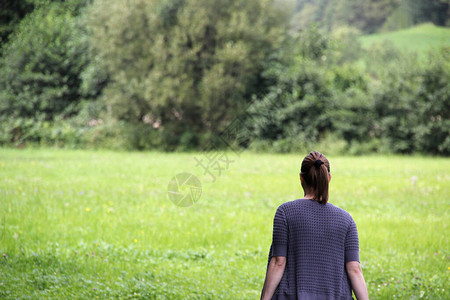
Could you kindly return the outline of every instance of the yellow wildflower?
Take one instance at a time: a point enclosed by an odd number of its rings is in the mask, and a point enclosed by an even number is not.
[[[86,210],[86,212],[90,212],[92,210],[88,207],[84,210]]]

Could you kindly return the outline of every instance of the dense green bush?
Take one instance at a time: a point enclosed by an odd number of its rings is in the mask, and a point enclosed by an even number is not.
[[[9,42],[4,48],[3,56],[0,60],[0,121],[2,125],[2,133],[0,143],[22,143],[26,141],[36,142],[52,140],[55,134],[47,135],[44,131],[55,124],[76,116],[82,108],[84,100],[98,96],[102,88],[102,77],[93,78],[89,77],[90,55],[89,44],[85,37],[85,32],[77,16],[79,9],[74,9],[74,5],[78,7],[80,1],[73,1],[65,4],[55,3],[41,6],[26,17],[21,23]],[[67,137],[69,144],[73,139],[65,134],[58,134]],[[60,138],[53,140],[59,143]],[[65,137],[60,142],[64,144]],[[62,128],[68,127],[64,124]]]
[[[420,61],[418,57],[412,54],[406,55],[393,48],[388,48],[385,62],[373,60],[371,64],[378,64],[373,68],[375,78],[372,82],[373,103],[375,112],[374,128],[376,128],[375,136],[381,139],[392,152],[407,153],[419,152],[448,155],[450,151],[449,143],[450,121],[450,77],[449,52],[447,48],[436,49],[429,52],[429,58],[424,62]]]

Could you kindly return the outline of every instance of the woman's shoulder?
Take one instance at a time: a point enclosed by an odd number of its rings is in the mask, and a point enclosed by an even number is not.
[[[324,205],[317,202],[317,201],[306,199],[297,199],[282,203],[278,208],[279,210],[283,210],[284,212],[295,211],[306,209],[311,209],[321,211],[326,211],[335,215],[339,215],[347,219],[353,219],[350,213],[343,209],[329,202]]]
[[[335,204],[329,203],[325,204],[330,207],[331,210],[335,211],[335,212],[340,214],[346,218],[351,220],[353,219],[350,213],[348,212],[344,209],[334,205]]]
[[[294,207],[305,206],[307,206],[311,201],[307,199],[297,199],[289,201],[288,201],[281,204],[278,208],[286,209]]]

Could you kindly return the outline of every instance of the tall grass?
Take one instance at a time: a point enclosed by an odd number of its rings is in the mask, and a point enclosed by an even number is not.
[[[70,151],[49,149],[32,150],[0,149],[0,256],[0,298],[111,298],[194,299],[258,299],[264,279],[271,236],[273,214],[278,204],[302,197],[297,175],[303,155],[244,154],[239,157],[230,152],[226,154],[230,160],[228,167],[222,162],[221,174],[211,166],[215,180],[197,165],[195,158],[206,160],[203,153],[170,154],[151,152]],[[387,156],[329,157],[332,170],[331,203],[350,211],[358,226],[363,269],[372,299],[449,299],[450,273],[448,230],[450,195],[450,160],[445,158]],[[167,198],[167,186],[172,177],[181,172],[191,172],[202,181],[202,196],[195,205],[185,208],[176,206]]]

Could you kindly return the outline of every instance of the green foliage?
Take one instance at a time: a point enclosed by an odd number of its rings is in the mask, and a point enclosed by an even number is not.
[[[297,8],[298,12],[294,17],[294,24],[301,28],[308,28],[313,22],[320,24],[322,28],[329,30],[344,26],[349,26],[354,27],[364,32],[369,33],[376,32],[384,23],[389,16],[399,4],[400,0],[362,0],[358,1],[348,0],[319,0],[313,1],[301,0],[297,0]]]
[[[259,77],[270,54],[278,48],[283,40],[286,23],[282,13],[275,9],[269,1],[218,1],[182,0],[176,1],[96,1],[90,10],[90,28],[93,34],[92,42],[98,51],[112,80],[105,93],[105,100],[111,107],[113,117],[135,124],[137,128],[157,126],[167,150],[172,150],[188,140],[191,145],[201,134],[217,134],[231,118],[242,111],[252,94],[264,92],[265,87]],[[183,137],[186,127],[190,129],[190,135],[198,135],[191,138]]]
[[[300,33],[294,52],[296,56],[288,67],[275,66],[270,74],[275,75],[277,80],[270,92],[262,98],[255,101],[249,110],[251,117],[248,125],[251,129],[248,134],[256,136],[257,142],[251,148],[258,149],[265,149],[267,144],[272,146],[275,151],[284,152],[300,151],[306,149],[312,145],[319,145],[321,140],[330,140],[333,144],[342,139],[349,144],[353,141],[366,141],[371,137],[367,133],[372,129],[373,115],[372,98],[368,93],[367,80],[358,69],[347,64],[349,58],[343,54],[342,49],[352,45],[354,55],[359,55],[360,47],[350,39],[355,33],[344,28],[335,34],[345,37],[337,43],[329,36],[323,34],[315,26]],[[267,143],[261,142],[266,139]]]
[[[16,31],[19,24],[22,19],[33,11],[34,9],[47,6],[53,2],[63,3],[64,7],[76,14],[84,7],[92,1],[90,0],[58,0],[54,1],[50,0],[4,0],[0,5],[0,49],[8,40],[9,35]]]
[[[449,118],[448,91],[449,71],[446,29],[429,24],[398,32],[360,37],[361,30],[330,18],[328,26],[334,29],[326,34],[321,23],[296,31],[288,28],[288,12],[282,11],[280,2],[238,0],[205,2],[200,0],[108,1],[99,0],[93,3],[82,0],[60,1],[37,0],[33,2],[34,11],[25,17],[6,45],[0,63],[0,144],[24,147],[27,143],[68,147],[84,147],[145,150],[150,149],[189,151],[213,145],[221,147],[221,132],[236,120],[246,123],[239,134],[242,140],[229,141],[237,146],[276,152],[304,151],[313,145],[327,149],[325,142],[335,145],[336,153],[364,154],[370,152],[449,154]],[[380,23],[389,7],[399,5],[394,1],[352,3],[342,0],[336,8],[340,14],[348,10],[375,15],[364,17],[359,27],[365,30]],[[299,5],[300,11],[318,4],[311,19],[319,20],[327,15],[329,0]],[[417,55],[404,50],[398,45],[417,50]],[[386,38],[397,42],[377,42]],[[430,52],[429,45],[438,47]]]
[[[329,9],[332,10],[336,9],[336,13],[331,13],[327,16],[332,16],[333,23],[331,23],[331,28],[338,26],[347,25],[355,27],[364,32],[371,33],[376,32],[385,22],[388,17],[398,5],[400,1],[398,0],[376,0],[378,1],[370,0],[361,0],[357,1],[349,0],[339,0],[335,2],[337,7],[335,8],[330,7]]]
[[[431,22],[437,25],[442,26],[448,26],[450,18],[450,3],[445,0],[407,0],[406,2],[408,6],[413,24],[415,24],[427,22]]]
[[[400,53],[395,54],[395,47],[388,50],[389,54],[382,64],[373,69],[378,69],[377,78],[373,83],[374,105],[376,116],[374,127],[376,128],[375,135],[385,141],[387,146],[394,152],[406,153],[419,152],[449,155],[450,153],[448,133],[450,129],[449,124],[450,114],[449,110],[450,100],[450,68],[448,63],[449,57],[448,48],[442,48],[429,52],[429,58],[425,64],[420,63],[417,56]],[[382,63],[372,60],[372,64]]]
[[[1,143],[25,141],[39,142],[41,138],[45,140],[45,134],[40,135],[41,131],[50,126],[41,125],[76,116],[83,104],[82,100],[98,96],[102,87],[102,77],[98,77],[96,81],[90,79],[87,67],[90,61],[90,50],[82,26],[75,16],[76,10],[68,9],[77,3],[69,3],[64,5],[57,3],[44,5],[34,11],[24,19],[8,44],[4,48],[4,54],[0,61],[0,121],[3,125]]]
[[[359,154],[374,152],[412,153],[417,152],[445,155],[449,154],[448,142],[449,120],[449,81],[448,49],[444,47],[429,52],[429,61],[422,61],[417,55],[400,50],[387,41],[381,44],[374,44],[367,53],[363,54],[358,44],[350,38],[358,34],[344,28],[336,32],[331,36],[341,36],[338,42],[320,32],[315,26],[302,32],[295,50],[295,59],[289,64],[274,67],[268,74],[276,79],[273,87],[267,95],[255,101],[249,110],[251,117],[248,121],[249,137],[258,139],[251,148],[258,150],[271,148],[276,151],[282,152],[301,151],[311,145],[317,145],[330,132],[339,139],[346,141],[348,153]],[[345,56],[341,50],[351,46],[355,59]],[[355,58],[362,58],[362,66]]]
[[[0,6],[0,50],[4,43],[7,43],[8,37],[14,30],[17,25],[24,16],[33,10],[34,7],[32,1],[26,1],[4,1]]]

